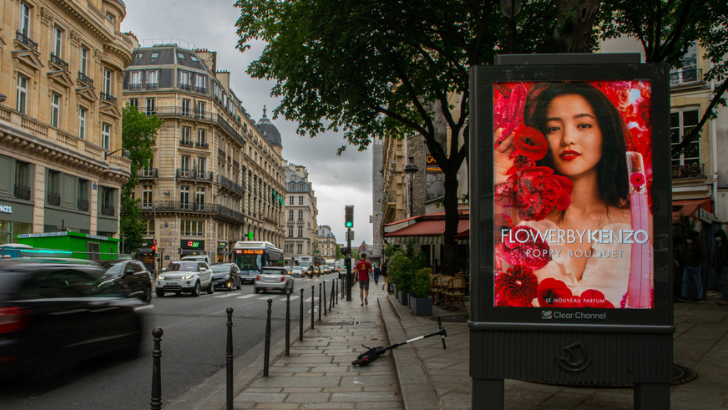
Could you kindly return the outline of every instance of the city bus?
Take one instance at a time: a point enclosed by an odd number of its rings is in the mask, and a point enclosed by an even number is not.
[[[284,267],[284,252],[280,249],[276,248],[272,243],[261,241],[237,241],[233,248],[233,253],[234,263],[241,269],[241,277],[243,281],[252,281],[261,271],[263,267],[273,266]]]

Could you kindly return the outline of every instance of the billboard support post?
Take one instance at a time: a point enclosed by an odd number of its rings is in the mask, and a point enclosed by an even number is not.
[[[472,379],[472,408],[494,410],[504,409],[504,379],[572,384],[627,383],[634,385],[634,409],[669,410],[672,373],[674,320],[672,305],[672,207],[669,111],[669,70],[666,64],[641,64],[639,54],[601,54],[517,55],[497,56],[495,65],[471,68],[470,142],[471,258],[470,374]],[[592,220],[578,212],[591,206],[595,211]]]

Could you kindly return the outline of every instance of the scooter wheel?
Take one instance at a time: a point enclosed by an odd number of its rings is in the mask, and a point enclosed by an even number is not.
[[[363,360],[359,359],[352,361],[352,365],[357,365],[361,366],[365,365],[366,362]]]

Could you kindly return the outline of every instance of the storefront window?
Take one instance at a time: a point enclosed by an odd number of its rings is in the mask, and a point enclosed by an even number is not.
[[[32,233],[32,223],[13,222],[5,220],[0,220],[0,244],[11,243],[18,242],[15,238],[19,235],[24,234],[28,234]]]

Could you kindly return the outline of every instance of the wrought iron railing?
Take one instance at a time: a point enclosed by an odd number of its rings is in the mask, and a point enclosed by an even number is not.
[[[176,171],[176,177],[178,178],[189,179],[212,182],[213,178],[213,173],[210,171],[200,171],[192,169],[193,170],[187,169],[179,169],[179,167]]]
[[[50,192],[48,193],[47,194],[47,200],[48,204],[56,206],[60,206],[61,201],[61,197],[59,193]]]
[[[102,92],[100,94],[100,99],[106,101],[110,103],[115,104],[117,103],[117,99],[109,94]]]
[[[138,171],[138,174],[137,174],[139,178],[157,178],[158,176],[158,169],[156,168],[143,168]]]
[[[103,206],[101,209],[101,214],[107,216],[115,216],[115,207],[111,206]]]
[[[702,69],[695,67],[686,67],[679,70],[670,70],[670,85],[676,85],[694,82],[701,81],[703,80],[702,73]]]
[[[128,90],[133,91],[138,91],[142,89],[142,84],[140,83],[135,83],[133,84],[129,84],[128,86]]]
[[[69,70],[68,69],[68,63],[63,60],[59,57],[53,53],[52,54],[51,52],[50,57],[52,63],[57,65],[63,69],[65,71]]]
[[[25,45],[32,50],[37,52],[38,44],[30,39],[29,37],[19,31],[16,31],[16,37],[17,41]]]
[[[31,187],[23,185],[15,184],[14,187],[14,197],[21,199],[28,200],[32,199],[31,198]]]
[[[217,183],[238,194],[242,196],[246,192],[244,187],[229,179],[221,175],[217,175]]]
[[[236,169],[238,169],[240,166],[239,162],[237,160],[233,160],[233,164]]]
[[[220,157],[221,155],[222,159],[225,159],[226,158],[226,154],[224,150],[220,148],[218,148],[218,153]]]
[[[152,83],[146,83],[145,85],[145,89],[150,90],[155,90],[159,88],[159,84],[156,82]]]
[[[706,164],[694,163],[690,164],[682,165],[672,165],[672,179],[693,178],[705,178],[706,176],[704,170]]]
[[[205,94],[207,93],[207,89],[204,87],[194,87],[194,91],[198,93]]]
[[[78,211],[79,210],[84,211],[88,211],[89,209],[89,201],[85,199],[78,199],[77,204]]]
[[[160,107],[156,107],[155,111],[150,113],[148,111],[147,115],[151,115],[155,114],[161,117],[176,116],[180,116],[189,118],[193,118],[197,120],[209,121],[212,122],[216,121],[215,114],[211,113],[199,112],[194,112],[189,109],[183,109],[182,107],[170,106],[162,106]]]
[[[240,221],[243,219],[244,215],[243,213],[219,204],[209,203],[202,203],[179,201],[158,201],[154,203],[153,209],[158,212],[163,211],[171,211],[192,212],[216,214]]]
[[[78,79],[82,82],[90,86],[92,86],[95,84],[94,83],[93,79],[92,79],[80,71],[78,73]]]
[[[183,90],[191,91],[193,87],[191,86],[193,85],[189,84],[180,83],[179,86],[180,89]]]
[[[191,140],[184,139],[180,139],[180,146],[193,147],[194,144],[193,143]]]
[[[200,148],[205,149],[209,148],[209,144],[205,142],[196,142],[195,145],[196,148]]]
[[[239,144],[244,146],[245,142],[242,136],[231,126],[219,115],[218,116],[217,121],[221,128],[237,141]]]

